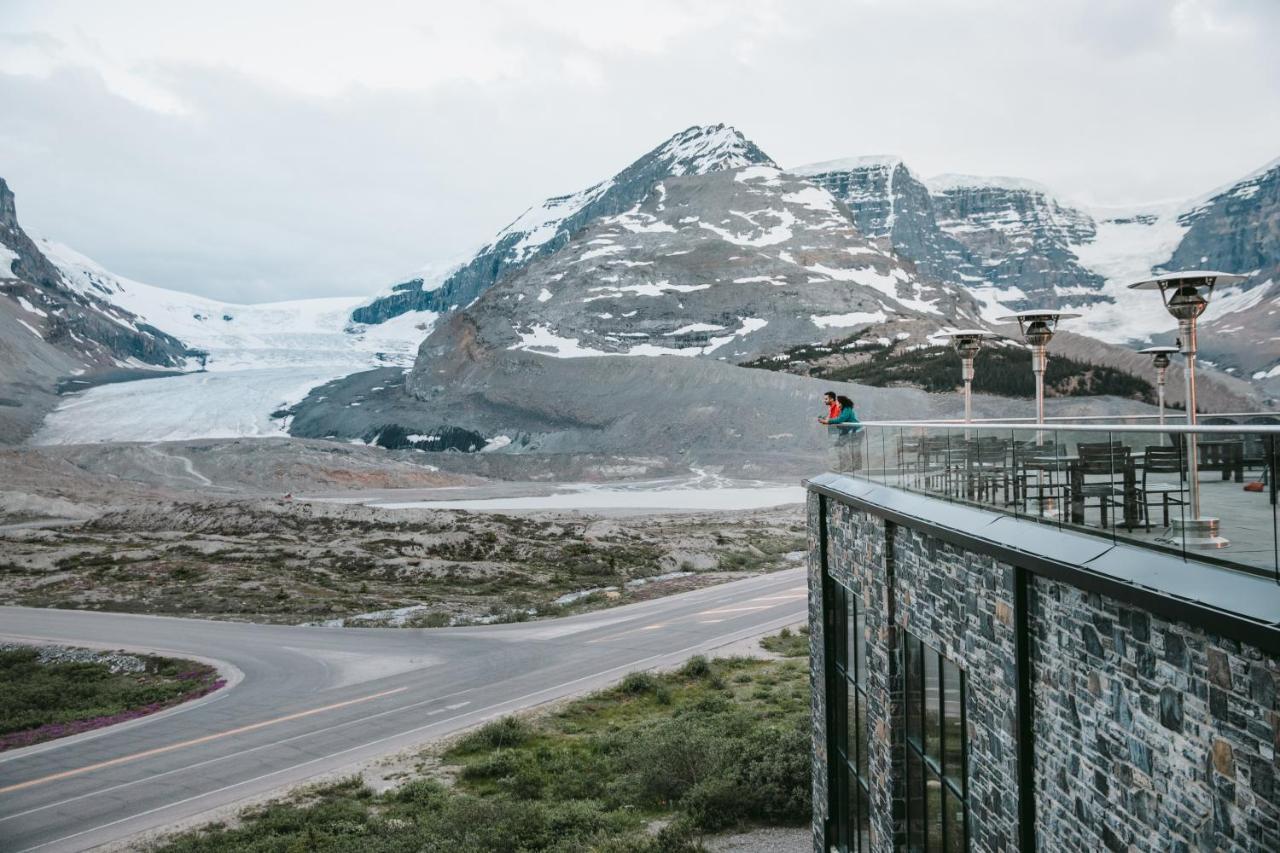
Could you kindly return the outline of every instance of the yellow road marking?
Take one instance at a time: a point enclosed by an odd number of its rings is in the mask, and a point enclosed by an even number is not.
[[[587,641],[588,644],[594,644],[608,641],[626,636],[635,633],[663,628],[666,627],[666,623],[657,623],[650,625],[636,628]]]
[[[776,605],[755,605],[753,606],[748,606],[724,608],[712,609],[699,612],[695,615],[705,615],[725,613],[743,612],[769,609]]]
[[[320,713],[365,702],[406,691],[409,687],[401,687],[374,694],[274,718],[132,754],[34,779],[0,788],[0,795],[110,767],[235,735],[253,731],[283,722],[304,718]]]

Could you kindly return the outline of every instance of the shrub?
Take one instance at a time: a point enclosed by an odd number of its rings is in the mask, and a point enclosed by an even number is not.
[[[698,655],[689,659],[680,670],[680,674],[688,678],[702,679],[708,676],[713,672],[710,664],[704,656]]]
[[[533,728],[521,718],[514,716],[507,716],[488,723],[460,740],[457,749],[462,752],[475,752],[487,749],[498,749],[514,747],[527,742],[533,735]]]
[[[633,695],[655,692],[659,685],[659,681],[653,674],[646,672],[632,672],[627,675],[620,684],[618,689],[624,694]]]

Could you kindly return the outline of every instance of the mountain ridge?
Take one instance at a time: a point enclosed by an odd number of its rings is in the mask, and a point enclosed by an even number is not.
[[[353,321],[369,324],[381,323],[408,310],[443,311],[467,305],[501,277],[522,266],[531,259],[554,251],[566,243],[572,234],[599,216],[615,215],[635,205],[663,178],[756,164],[777,165],[736,129],[721,124],[691,127],[672,136],[611,177],[578,192],[552,197],[528,209],[502,229],[465,264],[444,276],[438,283],[417,277],[393,286],[390,293],[352,311]]]

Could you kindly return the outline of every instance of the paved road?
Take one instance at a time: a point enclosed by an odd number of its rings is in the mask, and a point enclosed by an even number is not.
[[[804,619],[806,594],[803,569],[790,570],[591,614],[533,623],[438,630],[340,629],[253,625],[118,614],[0,607],[0,639],[35,639],[199,656],[222,663],[240,681],[206,699],[157,716],[0,755],[0,851],[83,851],[429,740],[502,714],[608,684],[631,670],[677,663],[689,656]]]

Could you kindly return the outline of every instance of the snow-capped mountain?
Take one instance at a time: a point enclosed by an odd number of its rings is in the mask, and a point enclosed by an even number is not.
[[[255,304],[229,303],[145,284],[112,273],[92,260],[59,243],[41,239],[38,244],[43,253],[60,272],[67,287],[128,311],[143,321],[166,331],[197,352],[198,366],[210,371],[226,371],[330,365],[357,370],[381,364],[409,364],[438,316],[431,312],[408,312],[385,324],[368,326],[350,321],[350,312],[365,300],[360,297],[318,298]]]
[[[6,296],[20,307],[24,316],[19,318],[34,335],[89,367],[118,366],[179,367],[185,363],[187,348],[181,342],[111,301],[76,288],[29,237],[18,222],[15,196],[0,177],[0,286]]]
[[[271,414],[301,399],[313,387],[354,372],[384,365],[409,366],[436,319],[434,312],[408,311],[385,323],[370,326],[351,321],[351,311],[366,300],[360,297],[321,298],[248,305],[229,303],[138,282],[115,274],[68,247],[46,239],[32,240],[18,225],[13,195],[0,179],[0,444],[21,441],[31,436],[39,443],[281,434],[287,425]],[[140,393],[137,386],[99,383],[160,370],[179,374]],[[58,394],[95,387],[70,399]]]
[[[756,164],[775,165],[757,146],[731,126],[695,126],[678,133],[612,177],[576,193],[550,198],[526,210],[463,264],[436,275],[421,276],[393,286],[389,292],[352,312],[353,321],[370,324],[383,323],[408,311],[441,312],[468,304],[496,281],[537,257],[548,255],[563,247],[573,234],[599,217],[620,214],[640,202],[658,181],[671,176],[697,175]]]
[[[505,275],[467,306],[443,315],[403,384],[384,370],[355,375],[319,389],[295,409],[293,434],[435,449],[442,435],[466,436],[478,447],[492,437],[520,438],[510,449],[534,447],[545,450],[672,452],[684,442],[718,448],[727,433],[735,444],[794,451],[796,435],[785,428],[819,392],[801,377],[777,375],[738,366],[753,358],[874,326],[895,338],[920,342],[948,325],[979,323],[980,305],[965,289],[923,277],[888,251],[862,238],[847,210],[825,190],[768,164],[663,177],[640,201],[622,212],[597,216],[558,246]],[[880,413],[926,411],[929,405],[907,394],[885,394]],[[806,448],[823,438],[806,434],[800,439]]]
[[[1126,285],[1156,271],[1213,268],[1250,274],[1248,283],[1216,294],[1204,320],[1201,351],[1222,369],[1259,380],[1280,372],[1280,286],[1280,160],[1228,186],[1190,201],[1108,209],[1071,204],[1040,184],[1020,179],[950,175],[922,181],[897,157],[871,157],[821,163],[788,170],[826,188],[848,206],[863,233],[912,261],[923,274],[964,286],[985,303],[988,320],[1012,310],[1041,306],[1070,308],[1083,314],[1069,328],[1114,344],[1169,340],[1175,324],[1148,293],[1128,291]]]
[[[407,312],[382,325],[367,326],[350,321],[350,311],[364,300],[357,297],[320,298],[257,304],[228,303],[137,282],[114,274],[70,248],[42,240],[39,246],[70,289],[131,313],[138,321],[162,327],[191,347],[190,372],[157,382],[102,385],[61,401],[31,439],[36,444],[287,435],[288,419],[278,414],[305,397],[313,388],[352,373],[384,365],[400,370],[412,363],[419,343],[429,332],[437,316],[429,312]],[[91,383],[92,376],[64,381],[63,388],[77,391],[77,383]]]
[[[607,355],[712,357],[733,362],[835,334],[839,329],[919,320],[931,331],[954,321],[977,322],[979,306],[962,288],[939,285],[914,273],[891,254],[860,237],[848,214],[827,191],[768,166],[756,165],[734,170],[663,179],[646,199],[622,214],[599,217],[560,248],[502,279],[463,312],[486,346],[542,353],[560,358]],[[443,331],[424,342],[423,351],[447,355],[451,333]]]
[[[30,433],[55,403],[58,380],[90,372],[122,368],[180,369],[192,354],[184,343],[115,303],[71,286],[63,272],[44,255],[18,223],[15,198],[5,181],[0,178],[0,443],[19,441]]]

